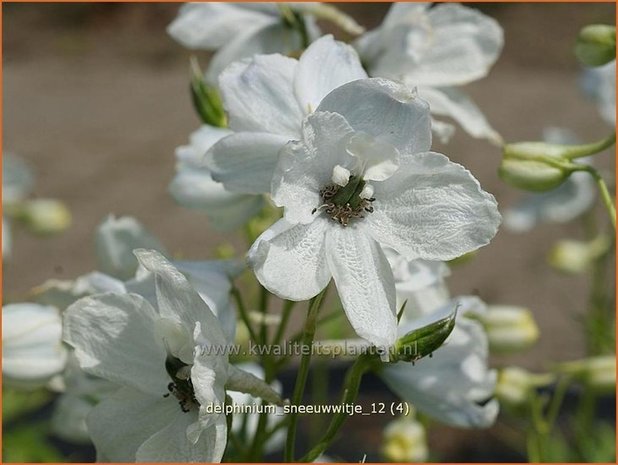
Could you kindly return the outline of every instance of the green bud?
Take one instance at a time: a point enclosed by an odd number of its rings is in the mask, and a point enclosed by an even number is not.
[[[53,199],[36,199],[21,203],[19,209],[16,215],[18,219],[22,221],[28,229],[37,234],[46,235],[55,234],[63,231],[69,227],[71,223],[71,214],[67,207],[60,201]]]
[[[614,354],[610,355],[597,356],[579,360],[564,363],[558,366],[558,371],[563,373],[572,375],[587,387],[597,392],[610,392],[615,390],[616,384],[616,359]]]
[[[600,66],[616,59],[616,35],[615,26],[595,24],[584,27],[579,33],[575,47],[575,54],[582,64],[593,67]]]
[[[193,105],[203,123],[218,127],[227,127],[227,119],[223,107],[222,101],[216,88],[207,84],[204,79],[203,74],[196,60],[193,56],[191,59],[191,83],[190,88]]]
[[[455,324],[456,312],[453,313],[444,318],[424,327],[411,331],[399,339],[395,346],[395,353],[393,362],[400,361],[404,361],[413,362],[431,354],[441,346],[453,330]]]
[[[495,394],[501,404],[505,404],[514,407],[518,407],[525,404],[532,390],[542,386],[550,385],[555,379],[555,376],[548,374],[534,374],[522,368],[513,366],[502,368],[499,372],[495,390]]]

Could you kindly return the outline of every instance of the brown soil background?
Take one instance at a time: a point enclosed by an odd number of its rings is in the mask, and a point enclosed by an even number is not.
[[[174,147],[187,142],[188,135],[200,125],[188,97],[188,53],[168,37],[164,30],[179,6],[170,4],[7,4],[3,6],[4,76],[4,150],[16,152],[27,160],[37,175],[35,195],[62,199],[70,207],[75,222],[65,234],[42,240],[15,229],[13,259],[4,266],[4,301],[26,300],[29,289],[52,277],[69,279],[94,269],[93,231],[108,213],[136,216],[159,237],[171,252],[196,259],[212,259],[215,247],[230,237],[213,231],[203,215],[176,205],[166,191],[174,172]],[[597,140],[608,132],[593,103],[585,99],[577,87],[581,72],[571,51],[578,29],[592,22],[614,23],[614,4],[479,4],[476,5],[499,21],[505,30],[505,50],[489,76],[466,89],[507,141],[538,139],[544,126],[558,126],[573,129],[582,140]],[[454,269],[450,282],[454,294],[478,293],[486,302],[521,305],[532,308],[543,335],[535,347],[522,356],[496,360],[497,364],[516,362],[538,370],[553,362],[583,355],[583,331],[579,320],[586,306],[588,285],[586,278],[563,276],[549,269],[545,256],[557,238],[583,238],[583,230],[577,222],[566,226],[544,225],[527,234],[519,235],[502,230],[488,247],[483,248],[474,261]],[[522,194],[507,186],[495,175],[500,159],[499,150],[460,131],[447,147],[436,148],[469,168],[504,207],[510,205]],[[349,4],[341,6],[369,28],[379,23],[388,5],[380,4]],[[614,157],[608,152],[600,165],[613,186]],[[375,443],[379,438],[371,436],[359,440]],[[241,238],[232,238],[235,245],[242,248]],[[203,65],[208,54],[200,54]]]

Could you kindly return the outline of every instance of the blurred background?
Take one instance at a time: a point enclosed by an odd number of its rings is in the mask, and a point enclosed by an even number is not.
[[[58,198],[67,204],[73,216],[73,224],[65,233],[41,240],[15,229],[11,261],[3,265],[3,302],[28,300],[29,291],[49,278],[72,279],[95,268],[93,232],[107,214],[135,216],[154,232],[168,249],[177,256],[201,259],[214,258],[217,245],[231,241],[240,255],[244,249],[242,238],[214,232],[205,216],[176,205],[166,190],[174,172],[174,152],[200,124],[191,104],[189,92],[189,53],[165,34],[165,28],[177,13],[178,4],[3,4],[3,100],[4,104],[3,149],[23,156],[36,174],[35,196]],[[505,32],[505,50],[488,77],[464,88],[506,141],[538,140],[547,125],[571,129],[582,141],[594,141],[606,136],[608,130],[595,105],[580,92],[581,69],[573,54],[574,39],[581,27],[592,22],[614,24],[615,5],[610,3],[536,4],[484,4],[472,5],[498,20]],[[481,250],[475,260],[454,268],[449,283],[453,294],[477,294],[487,303],[520,305],[532,309],[541,331],[539,343],[523,355],[495,360],[496,365],[515,363],[531,369],[542,369],[554,362],[584,356],[584,332],[580,320],[587,304],[589,282],[583,277],[560,275],[547,265],[547,254],[557,238],[583,238],[582,225],[576,222],[566,225],[543,225],[527,234],[516,234],[502,230],[491,244]],[[460,129],[449,145],[434,147],[471,170],[486,190],[494,194],[502,208],[511,205],[523,195],[497,178],[500,150],[483,141],[472,139]],[[443,461],[519,460],[523,459],[497,438],[499,426],[489,431],[464,432],[444,427],[432,430],[429,444],[440,450]],[[359,461],[367,448],[368,460],[379,460],[375,454],[380,440],[375,417],[354,418],[345,430],[349,436],[339,441],[342,454],[355,452]],[[338,4],[369,29],[379,24],[390,4]],[[614,157],[609,153],[598,157],[598,166],[613,186]],[[378,386],[368,388],[364,402],[385,396]],[[207,63],[208,53],[197,53],[203,68]]]

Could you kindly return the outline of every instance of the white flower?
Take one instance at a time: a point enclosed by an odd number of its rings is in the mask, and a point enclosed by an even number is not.
[[[95,249],[98,270],[121,280],[130,279],[135,273],[138,267],[138,261],[132,253],[135,248],[146,248],[155,250],[165,253],[165,249],[158,239],[152,234],[135,218],[128,216],[117,218],[113,215],[109,215],[97,228],[95,236]]]
[[[258,194],[270,192],[271,182],[279,151],[288,141],[300,139],[303,118],[316,109],[327,94],[341,85],[366,76],[356,53],[350,46],[333,40],[332,36],[324,36],[310,45],[298,60],[279,55],[259,55],[247,60],[231,64],[220,76],[220,88],[230,127],[235,133],[224,138],[214,145],[207,156],[207,166],[212,172],[212,178],[223,184],[227,190],[242,193]]]
[[[177,164],[176,169],[176,175],[169,186],[169,190],[174,199],[180,204],[188,208],[204,211],[210,219],[213,227],[220,230],[230,230],[242,225],[261,210],[264,204],[262,197],[242,194],[227,191],[221,184],[213,180],[209,169],[204,166],[204,156],[211,146],[224,137],[233,134],[231,130],[204,125],[191,134],[189,144],[181,146],[176,149]]]
[[[503,31],[496,21],[475,10],[456,4],[441,4],[433,7],[428,3],[394,3],[380,26],[360,37],[355,45],[371,76],[388,78],[404,82],[411,86],[418,86],[419,95],[428,101],[433,115],[451,117],[472,136],[489,139],[499,143],[501,138],[491,127],[476,105],[464,94],[454,87],[469,83],[485,76],[500,54],[503,43]],[[433,128],[444,142],[453,132],[451,126],[443,122],[436,122]]]
[[[306,9],[302,4],[284,4],[278,5],[274,3],[235,3],[205,2],[187,4],[182,6],[177,17],[168,27],[167,31],[173,38],[187,48],[196,49],[217,50],[210,63],[206,76],[207,80],[215,85],[217,77],[226,66],[233,62],[256,54],[277,53],[288,54],[303,48],[303,40],[299,32],[290,26],[279,9],[284,5],[295,11]],[[302,15],[298,18],[303,22],[310,39],[317,37],[319,33],[312,16]]]
[[[504,227],[513,232],[526,232],[532,230],[538,223],[565,223],[571,221],[586,212],[594,205],[596,197],[596,188],[594,180],[588,173],[574,172],[560,186],[547,192],[524,195],[520,201],[504,211]],[[560,128],[550,127],[543,130],[543,138],[547,143],[566,144],[577,144],[577,139],[570,131]]]
[[[6,384],[21,387],[36,387],[44,385],[64,369],[67,356],[67,352],[61,341],[62,326],[59,312],[56,308],[49,306],[44,306],[33,303],[19,303],[3,306],[2,313],[2,367],[3,379]]]
[[[258,239],[249,252],[249,260],[259,281],[273,293],[290,300],[305,300],[317,295],[334,278],[344,309],[357,334],[377,346],[389,348],[396,339],[395,288],[392,272],[380,245],[394,249],[409,259],[448,260],[487,244],[496,233],[500,218],[494,197],[482,191],[476,179],[460,165],[452,163],[443,155],[429,151],[431,142],[430,121],[427,104],[410,93],[405,86],[381,79],[364,79],[346,84],[331,92],[304,122],[302,140],[291,142],[282,150],[272,183],[272,197],[275,204],[284,207],[284,218],[275,224]],[[348,183],[343,187],[333,182],[333,175],[340,171],[340,166],[350,173]],[[331,108],[338,108],[339,114],[331,112]]]
[[[459,297],[451,300],[444,278],[448,273],[448,267],[442,262],[409,261],[389,251],[388,256],[394,273],[399,303],[407,302],[398,333],[403,334],[445,317],[457,309],[455,327],[442,346],[429,356],[413,364],[404,362],[385,366],[380,374],[388,386],[403,399],[415,406],[418,410],[444,423],[462,427],[485,427],[493,423],[498,412],[498,403],[494,400],[484,403],[491,398],[496,381],[496,372],[488,368],[488,337],[483,327],[476,319],[481,318],[487,313],[487,306],[476,297]]]
[[[490,426],[496,419],[499,408],[498,402],[492,398],[497,378],[495,370],[488,370],[488,346],[487,337],[481,325],[465,315],[484,313],[486,306],[476,297],[460,297],[447,303],[441,308],[414,322],[405,324],[400,328],[401,334],[425,325],[427,319],[435,319],[436,314],[446,314],[456,308],[458,312],[454,329],[442,346],[433,353],[431,357],[426,357],[415,363],[401,362],[394,364],[385,365],[380,374],[385,383],[402,399],[412,404],[420,411],[444,423],[455,426],[481,428]]]
[[[156,275],[156,308],[138,294],[102,294],[81,299],[65,311],[65,339],[74,349],[81,368],[91,374],[104,378],[121,386],[115,393],[97,405],[88,416],[88,429],[96,447],[99,460],[116,461],[189,461],[212,462],[221,460],[226,445],[227,429],[225,416],[206,413],[207,406],[224,404],[225,388],[258,394],[271,402],[278,402],[278,396],[256,378],[230,365],[225,352],[226,338],[215,316],[182,274],[156,251],[137,250],[136,255],[143,266]]]
[[[596,101],[602,118],[613,128],[616,124],[616,60],[599,67],[586,69],[584,73],[583,84],[584,90]]]

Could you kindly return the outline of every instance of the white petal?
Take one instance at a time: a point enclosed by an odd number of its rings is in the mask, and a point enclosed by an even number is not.
[[[360,166],[362,166],[363,179],[377,181],[382,181],[389,178],[398,169],[399,163],[399,154],[396,148],[389,144],[375,139],[367,134],[361,132],[355,134],[351,137],[346,151],[351,155],[358,158]]]
[[[434,352],[431,358],[425,358],[414,364],[402,362],[386,366],[381,375],[388,386],[402,399],[411,403],[420,411],[438,420],[453,426],[482,428],[490,426],[494,422],[498,412],[498,405],[496,399],[491,399],[496,381],[496,373],[487,367],[487,338],[479,322],[467,319],[459,312],[456,322],[456,326],[444,345]]]
[[[192,286],[215,314],[219,320],[223,331],[228,341],[234,341],[236,325],[236,312],[230,301],[231,279],[239,274],[244,269],[244,265],[241,261],[224,260],[219,261],[176,261],[172,264],[186,276]]]
[[[153,235],[135,218],[128,216],[117,218],[110,214],[97,229],[95,236],[95,248],[99,270],[121,280],[130,279],[135,274],[138,264],[131,251],[137,248],[145,248],[157,250],[166,253],[165,249],[158,239]]]
[[[277,392],[261,378],[255,375],[233,365],[230,365],[229,370],[229,378],[226,387],[230,390],[246,393],[254,397],[263,399],[272,404],[281,405],[282,401],[278,392]]]
[[[200,323],[206,337],[212,345],[226,345],[226,340],[221,328],[219,322],[207,305],[189,283],[186,277],[181,273],[166,259],[162,255],[155,251],[140,249],[134,252],[142,266],[155,275],[157,302],[161,316],[168,318],[179,323],[189,334],[193,334],[196,321]],[[193,341],[187,341],[187,351],[181,356],[177,355],[186,363],[192,362]]]
[[[133,387],[146,393],[158,394],[165,393],[168,377],[164,366],[166,355],[163,343],[155,336],[155,322],[159,317],[150,304],[140,296],[133,294],[122,295],[110,294],[102,294],[81,299],[66,309],[64,320],[64,340],[75,348],[75,354],[82,368],[87,372],[120,384]]]
[[[176,202],[185,207],[202,211],[209,217],[211,226],[215,229],[223,231],[234,230],[246,223],[263,208],[264,201],[262,196],[235,193],[226,190],[222,184],[213,180],[210,171],[204,168],[203,169],[183,169],[178,172],[169,186],[170,193]]]
[[[343,307],[351,324],[358,335],[380,348],[390,348],[395,342],[397,335],[397,325],[395,311],[395,286],[390,266],[379,245],[361,230],[353,225],[346,227],[335,225],[327,232],[327,256],[328,266],[334,278]]]
[[[430,152],[402,159],[400,169],[384,183],[374,183],[375,191],[374,212],[368,215],[366,219],[374,238],[384,245],[394,249],[409,259],[421,258],[428,260],[450,260],[487,244],[495,235],[501,219],[494,197],[483,190],[471,173],[460,165],[451,162],[444,155]]]
[[[175,418],[182,418],[191,417],[190,413],[186,414],[181,411],[177,400],[171,396],[162,398],[167,389],[156,395],[149,395],[137,390],[124,387],[94,407],[87,419],[88,429],[97,451],[98,456],[112,462],[135,462],[137,449],[150,437],[173,423]]]
[[[392,145],[403,154],[428,151],[431,146],[431,122],[428,104],[417,97],[415,92],[406,86],[389,80],[375,78],[354,81],[339,87],[326,96],[319,105],[318,111],[329,111],[341,114],[355,131],[367,133],[377,139]]]
[[[205,74],[206,80],[214,85],[217,85],[217,79],[226,68],[232,63],[259,55],[278,53],[289,55],[297,52],[302,49],[301,37],[296,31],[283,25],[280,20],[270,25],[254,29],[251,29],[220,49],[209,62],[209,66]]]
[[[61,342],[62,327],[60,314],[56,308],[32,303],[20,303],[5,305],[2,310],[2,369],[4,380],[10,385],[34,387],[42,385],[65,368],[67,353]]]
[[[302,109],[307,113],[314,111],[326,95],[334,89],[348,82],[367,77],[356,52],[351,46],[333,39],[332,34],[322,37],[311,44],[301,56],[296,72],[296,76],[294,84],[296,93]]]
[[[218,141],[234,132],[226,128],[220,128],[207,125],[203,125],[198,129],[190,134],[188,145],[183,145],[176,148],[175,153],[177,160],[177,169],[190,167],[195,168],[202,168],[206,152]]]
[[[269,193],[274,170],[277,163],[279,150],[289,141],[287,137],[274,134],[251,132],[240,132],[224,138],[215,144],[208,153],[206,159],[206,166],[211,170],[213,179],[223,184],[228,191],[254,194]]]
[[[467,96],[459,90],[452,88],[435,88],[423,87],[419,89],[419,95],[429,103],[432,114],[442,116],[451,117],[460,124],[467,133],[474,137],[487,139],[499,145],[502,143],[502,138],[490,125],[475,103]]]
[[[136,461],[141,462],[198,462],[207,463],[220,462],[225,449],[227,438],[227,428],[224,414],[218,418],[216,424],[202,432],[198,442],[194,444],[187,437],[187,431],[191,426],[193,415],[184,414],[174,416],[166,427],[152,436],[141,445],[136,455]]]
[[[266,26],[276,21],[276,17],[269,16],[246,8],[240,5],[221,3],[190,3],[182,6],[177,16],[168,27],[167,31],[173,38],[184,46],[191,49],[214,49],[225,45],[247,31],[247,29],[253,29]]]
[[[281,151],[272,182],[272,195],[273,201],[276,205],[285,207],[285,218],[292,223],[307,223],[313,221],[312,210],[321,204],[320,189],[332,182],[333,169],[338,165],[350,170],[355,161],[347,152],[347,145],[353,130],[342,116],[335,113],[321,112],[314,112],[305,119],[303,126],[303,141],[291,141]]]
[[[337,164],[333,169],[333,173],[331,179],[333,183],[342,187],[346,186],[348,184],[351,174],[349,170]]]
[[[219,78],[219,83],[225,108],[228,112],[229,122],[229,127],[236,131],[263,132],[285,136],[291,139],[297,139],[304,114],[299,105],[294,93],[293,82],[297,64],[296,60],[277,54],[273,55],[258,55],[244,61],[233,63],[222,72]]]
[[[330,221],[323,217],[317,217],[312,223],[305,225],[293,225],[282,219],[273,225],[256,240],[248,254],[248,260],[261,284],[270,291],[282,298],[298,301],[307,300],[315,296],[328,284],[331,276],[326,265],[324,235]]]

